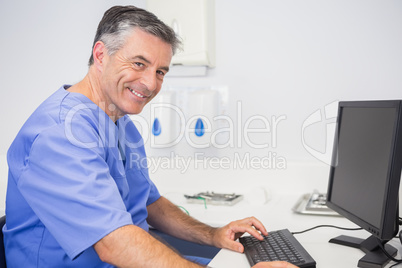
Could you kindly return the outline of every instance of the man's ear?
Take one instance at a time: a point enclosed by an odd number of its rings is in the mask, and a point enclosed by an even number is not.
[[[104,61],[104,58],[107,52],[104,43],[101,41],[97,41],[99,42],[96,42],[93,49],[93,54],[94,64],[98,70],[103,68]]]

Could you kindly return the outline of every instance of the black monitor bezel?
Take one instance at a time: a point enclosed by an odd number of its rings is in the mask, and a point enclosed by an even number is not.
[[[400,179],[402,166],[402,129],[401,100],[389,100],[385,101],[345,101],[339,102],[338,109],[338,114],[336,128],[329,179],[327,195],[327,205],[332,209],[372,234],[382,240],[390,240],[395,236],[399,228],[398,224],[399,212],[398,200]],[[344,208],[338,205],[332,201],[332,188],[337,159],[337,150],[338,140],[342,117],[342,112],[344,107],[369,108],[396,108],[396,114],[392,139],[392,147],[389,159],[388,174],[387,178],[386,191],[382,208],[381,222],[380,226],[374,226],[363,219]]]

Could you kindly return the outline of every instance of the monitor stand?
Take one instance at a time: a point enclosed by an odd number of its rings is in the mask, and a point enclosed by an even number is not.
[[[381,268],[385,266],[390,260],[384,253],[378,244],[378,239],[374,236],[368,237],[370,238],[364,239],[342,235],[337,237],[330,240],[329,242],[346,246],[360,249],[366,253],[364,257],[360,259],[358,263],[358,267],[367,268]],[[385,243],[389,241],[383,241],[382,243],[387,252],[393,257],[397,254],[397,249],[390,245]]]

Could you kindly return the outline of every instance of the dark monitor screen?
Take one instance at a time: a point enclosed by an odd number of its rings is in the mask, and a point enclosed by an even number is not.
[[[337,124],[332,162],[327,197],[328,206],[369,232],[380,240],[391,240],[399,229],[398,222],[398,197],[402,163],[402,130],[401,101],[358,101],[356,102],[340,102],[339,106]]]

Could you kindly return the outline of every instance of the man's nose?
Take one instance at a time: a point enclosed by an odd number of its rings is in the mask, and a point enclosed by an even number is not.
[[[150,70],[146,70],[143,74],[142,80],[142,84],[143,84],[146,86],[148,90],[152,92],[156,90],[157,86],[157,82],[156,71]]]

